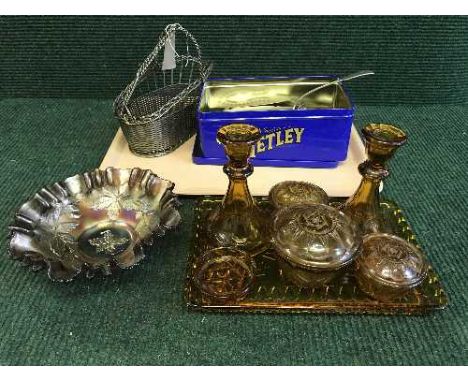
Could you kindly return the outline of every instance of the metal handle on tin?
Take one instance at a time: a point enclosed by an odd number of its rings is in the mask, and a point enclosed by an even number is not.
[[[360,71],[334,80],[325,84],[319,86],[305,93],[295,100],[294,104],[293,109],[297,109],[300,104],[300,101],[305,97],[322,89],[332,85],[339,85],[344,82],[357,78],[375,74],[374,72],[367,70],[363,70],[365,71]]]

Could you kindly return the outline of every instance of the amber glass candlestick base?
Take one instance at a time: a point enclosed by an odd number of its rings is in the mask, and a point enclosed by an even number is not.
[[[263,212],[255,203],[248,189],[247,178],[253,171],[253,167],[249,160],[252,147],[260,138],[260,130],[253,126],[242,124],[233,124],[222,127],[217,134],[217,138],[224,146],[228,161],[224,166],[224,171],[229,178],[229,184],[227,192],[220,206],[209,216],[207,230],[208,239],[214,247],[235,247],[251,255],[255,255],[266,249],[269,245],[267,226],[267,218]]]
[[[404,144],[407,138],[406,134],[401,130],[395,126],[384,124],[369,124],[362,129],[362,133],[365,140],[366,150],[369,159],[359,165],[359,170],[363,178],[357,190],[346,202],[342,207],[342,211],[346,214],[357,224],[358,228],[362,234],[377,232],[381,231],[381,220],[379,208],[380,204],[379,193],[379,187],[382,180],[389,175],[389,173],[386,162],[391,159],[397,148]]]

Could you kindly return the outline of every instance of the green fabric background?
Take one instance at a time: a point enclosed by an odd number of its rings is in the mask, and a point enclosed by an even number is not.
[[[34,273],[1,255],[0,260],[0,365],[36,364],[248,364],[337,365],[467,364],[468,358],[468,305],[466,287],[468,232],[466,203],[468,135],[466,18],[219,18],[102,18],[78,18],[73,21],[61,18],[4,18],[0,20],[3,37],[1,46],[0,155],[0,232],[4,233],[0,243],[6,255],[7,227],[19,205],[44,185],[98,166],[118,127],[112,115],[111,101],[153,44],[153,37],[167,22],[177,19],[193,31],[210,57],[216,62],[219,75],[244,74],[347,72],[367,67],[368,57],[377,65],[382,54],[381,74],[354,91],[358,104],[356,126],[371,122],[392,122],[409,132],[409,142],[391,162],[392,174],[385,185],[384,196],[397,200],[442,279],[451,302],[446,310],[423,316],[407,316],[211,314],[188,312],[184,305],[183,286],[194,199],[184,197],[181,209],[184,221],[178,230],[164,237],[139,267],[110,278],[80,279],[68,284],[51,283],[44,272]],[[404,64],[399,59],[391,60],[382,44],[401,43],[392,50],[413,57],[402,77],[394,76]],[[308,46],[286,47],[286,40],[293,45],[305,39]],[[294,24],[296,37],[286,36]],[[308,66],[315,53],[322,58]],[[378,36],[379,45],[367,45]],[[427,74],[437,81],[423,80]],[[442,99],[435,91],[441,89]]]
[[[214,62],[214,76],[318,74],[346,74],[365,69],[375,70],[377,76],[349,83],[359,103],[462,103],[468,101],[468,17],[375,17],[350,16],[342,17],[298,16],[294,17],[236,16],[213,17],[207,16],[122,17],[68,17],[0,17],[1,42],[0,97],[56,97],[113,98],[132,79],[139,65],[153,48],[161,31],[169,23],[177,21],[190,30],[199,42],[205,56]]]

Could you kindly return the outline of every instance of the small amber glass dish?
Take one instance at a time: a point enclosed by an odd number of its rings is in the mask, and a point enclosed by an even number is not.
[[[193,276],[195,284],[200,290],[204,296],[204,298],[214,302],[219,301],[225,303],[238,301],[244,298],[248,293],[254,280],[254,264],[252,259],[247,253],[237,249],[226,247],[219,247],[207,251],[202,254],[196,263],[196,269]]]
[[[324,270],[318,271],[309,270],[299,267],[293,265],[289,262],[278,257],[278,268],[281,276],[298,287],[301,288],[320,288],[331,284],[336,279],[342,276],[349,267],[346,266],[335,270],[325,271]]]
[[[364,236],[360,255],[356,262],[356,273],[358,284],[361,290],[367,294],[378,300],[387,301],[402,297],[411,290],[421,284],[427,275],[429,266],[424,254],[414,245],[403,239],[394,235],[383,233],[376,233]]]

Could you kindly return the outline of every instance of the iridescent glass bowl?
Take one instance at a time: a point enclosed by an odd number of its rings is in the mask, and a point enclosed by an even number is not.
[[[340,211],[330,206],[319,204],[304,204],[286,207],[278,211],[273,224],[273,243],[279,258],[298,270],[303,275],[297,275],[302,279],[308,279],[309,284],[314,286],[315,278],[320,283],[330,281],[341,273],[340,271],[352,262],[356,256],[360,241],[356,228],[350,219]],[[303,270],[312,272],[305,277]],[[290,273],[291,269],[287,269],[286,273]]]
[[[367,234],[363,238],[361,253],[356,262],[356,273],[358,284],[361,290],[376,299],[386,301],[402,297],[414,288],[421,284],[427,275],[428,269],[428,263],[424,255],[417,247],[403,239],[394,235],[383,233]]]
[[[173,192],[174,184],[157,176],[148,170],[107,168],[106,170],[96,170],[71,177],[42,189],[31,199],[21,206],[11,229],[9,251],[12,258],[31,266],[34,270],[46,267],[50,278],[59,281],[69,281],[82,272],[91,277],[96,270],[108,275],[116,268],[130,268],[139,262],[145,255],[145,248],[150,245],[155,237],[164,235],[165,231],[174,227],[180,222],[180,216],[177,210],[177,199]]]

